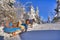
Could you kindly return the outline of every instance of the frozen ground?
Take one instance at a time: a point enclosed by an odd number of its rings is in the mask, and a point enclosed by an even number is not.
[[[28,28],[28,31],[37,30],[60,30],[60,24],[58,23],[56,23],[52,24],[54,23],[44,24],[37,24],[35,23],[33,27],[34,28]]]

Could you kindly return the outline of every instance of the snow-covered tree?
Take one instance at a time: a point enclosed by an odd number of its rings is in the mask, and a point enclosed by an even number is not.
[[[0,22],[2,22],[2,20],[13,19],[14,21],[17,17],[16,16],[16,7],[15,9],[14,4],[15,0],[0,0],[0,20],[1,18]]]

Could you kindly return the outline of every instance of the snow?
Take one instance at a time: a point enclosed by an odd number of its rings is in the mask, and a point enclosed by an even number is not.
[[[21,40],[20,36],[18,35],[14,36],[16,37],[4,37],[4,40]]]
[[[60,30],[60,24],[58,23],[50,23],[48,24],[34,24],[33,28],[28,28],[28,31],[37,30]]]
[[[39,30],[60,30],[60,24],[58,23],[56,23],[52,24],[54,23],[44,24],[40,24],[34,23],[32,28],[31,29],[29,25],[27,32],[28,31]],[[0,30],[0,36],[4,36],[4,40],[21,40],[20,35],[14,36],[16,37],[9,37],[11,36],[3,31],[3,27],[1,25]]]

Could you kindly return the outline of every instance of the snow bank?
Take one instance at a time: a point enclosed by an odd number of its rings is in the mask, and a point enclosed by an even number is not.
[[[58,23],[53,23],[55,24],[51,23],[49,24],[34,24],[33,28],[28,28],[28,31],[37,30],[60,30],[60,24]]]

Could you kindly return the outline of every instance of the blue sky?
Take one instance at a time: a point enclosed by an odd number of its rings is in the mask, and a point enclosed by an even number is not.
[[[53,18],[52,13],[54,14],[55,11],[54,10],[56,7],[56,0],[16,0],[19,2],[23,4],[23,5],[27,3],[28,2],[33,2],[31,4],[33,5],[36,10],[37,5],[39,9],[39,14],[43,20],[47,20],[47,19],[49,15],[52,19]]]

